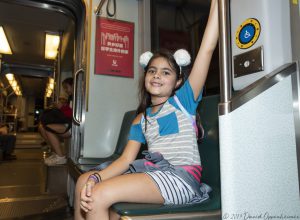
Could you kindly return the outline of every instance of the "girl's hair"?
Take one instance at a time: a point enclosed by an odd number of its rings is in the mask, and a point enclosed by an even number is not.
[[[180,69],[179,65],[176,62],[172,53],[168,51],[164,50],[154,53],[153,55],[146,66],[144,68],[144,75],[141,79],[139,86],[139,100],[140,102],[137,111],[138,114],[143,113],[146,120],[146,110],[151,104],[151,95],[146,91],[145,84],[145,79],[147,71],[153,60],[160,57],[166,59],[169,64],[174,71],[175,69],[177,80],[183,79],[180,85],[172,92],[172,95],[174,95],[176,90],[182,86],[184,82],[184,74]]]
[[[71,86],[73,86],[73,79],[74,78],[70,77],[65,79],[62,81],[62,84],[67,84]]]

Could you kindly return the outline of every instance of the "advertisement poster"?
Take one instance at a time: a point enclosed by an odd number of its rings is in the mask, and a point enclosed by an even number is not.
[[[134,23],[116,20],[109,19],[101,17],[97,17],[96,26],[96,37],[95,60],[95,74],[112,75],[116,76],[129,77],[133,78],[134,74],[133,68],[134,62],[133,63],[134,55]]]

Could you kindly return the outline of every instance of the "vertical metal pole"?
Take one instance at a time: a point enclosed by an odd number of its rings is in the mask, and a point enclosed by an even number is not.
[[[231,34],[230,27],[230,15],[229,17],[230,7],[229,0],[218,0],[219,9],[219,53],[220,61],[219,59],[220,65],[220,97],[219,114],[226,114],[228,107],[228,103],[232,96],[232,79],[231,75],[232,71],[231,58],[231,45],[230,32]]]

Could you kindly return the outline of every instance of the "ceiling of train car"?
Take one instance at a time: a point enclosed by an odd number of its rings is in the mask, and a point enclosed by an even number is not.
[[[54,67],[54,60],[48,60],[44,58],[45,40],[45,32],[55,32],[64,31],[70,22],[70,18],[61,13],[50,10],[26,6],[17,4],[13,4],[8,1],[0,1],[0,24],[4,29],[13,53],[12,55],[2,55],[2,63],[17,67],[21,67],[25,66],[34,68],[50,70]],[[27,95],[35,95],[36,97],[43,96],[47,79],[44,77],[48,74],[43,74],[43,71],[34,71],[30,72],[25,68],[13,68],[14,74],[17,74],[22,86],[23,93]]]

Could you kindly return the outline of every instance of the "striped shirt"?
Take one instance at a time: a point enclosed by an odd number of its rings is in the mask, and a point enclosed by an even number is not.
[[[151,108],[146,109],[147,115],[147,128],[145,125],[145,120],[143,120],[138,124],[132,126],[129,136],[129,140],[135,140],[143,143],[147,142],[149,152],[160,152],[166,160],[173,165],[201,165],[197,142],[196,133],[189,117],[180,110],[179,106],[175,103],[174,97],[170,97],[157,113],[151,114]],[[191,115],[195,116],[197,106],[202,97],[200,96],[195,102],[193,92],[188,81],[188,79],[183,86],[175,93],[182,105],[187,111]]]
[[[164,157],[168,161],[173,165],[183,165],[200,164],[200,158],[196,138],[196,134],[190,120],[184,113],[177,109],[167,101],[160,110],[157,114],[147,116],[147,129],[145,129],[146,125],[142,122],[141,124],[143,133],[147,141],[148,147],[149,152],[160,152]]]

